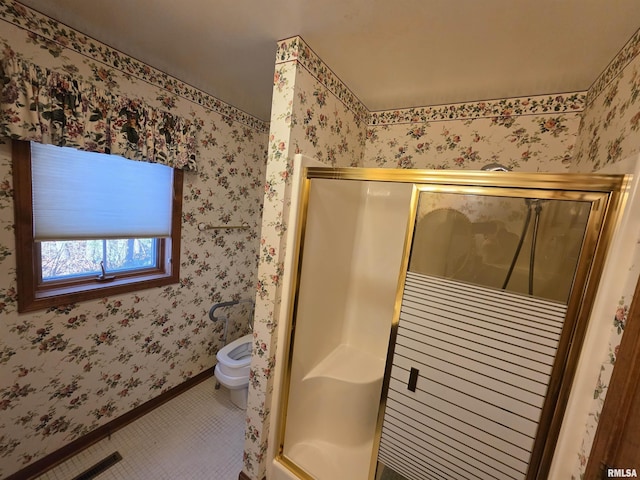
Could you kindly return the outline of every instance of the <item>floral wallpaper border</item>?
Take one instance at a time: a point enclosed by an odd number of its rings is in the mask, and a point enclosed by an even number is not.
[[[47,40],[49,49],[60,52],[65,49],[69,49],[133,76],[154,86],[159,87],[224,116],[228,122],[239,122],[261,133],[269,133],[269,124],[210,95],[169,75],[89,37],[55,20],[28,8],[16,2],[8,0],[0,0],[0,19],[29,31],[29,35],[38,35]]]
[[[276,54],[276,66],[287,62],[296,61],[307,70],[316,79],[332,93],[362,121],[368,122],[369,118],[369,111],[366,107],[355,95],[337,76],[318,56],[306,43],[300,36],[297,36],[279,41]]]
[[[594,83],[588,91],[586,101],[587,105],[591,105],[607,86],[612,81],[640,54],[640,28],[631,38],[610,63],[607,67]]]
[[[380,111],[371,113],[369,125],[386,125],[447,120],[459,120],[483,118],[519,116],[546,113],[580,113],[584,108],[585,104],[586,92],[575,92],[562,94],[522,97],[434,106],[414,107],[405,109]]]
[[[360,119],[366,121],[370,126],[446,120],[461,120],[479,118],[489,118],[499,116],[529,115],[545,113],[579,113],[585,108],[587,92],[572,92],[560,94],[512,98],[432,106],[414,107],[402,109],[371,112],[318,56],[299,35],[278,42],[276,57],[276,66],[289,62],[296,61],[331,92]],[[276,77],[274,84],[279,85]]]

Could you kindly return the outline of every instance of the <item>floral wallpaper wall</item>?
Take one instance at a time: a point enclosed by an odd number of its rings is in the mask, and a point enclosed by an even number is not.
[[[587,102],[580,127],[575,158],[570,170],[577,172],[592,172],[609,168],[616,164],[628,163],[629,157],[640,154],[640,30],[638,30],[588,91]],[[602,320],[610,323],[611,327],[607,356],[602,361],[599,378],[593,388],[593,397],[583,440],[578,452],[572,479],[584,478],[583,477],[614,366],[627,319],[628,312],[640,271],[640,238],[635,242],[636,248],[628,253],[629,267],[619,273],[624,280],[624,287],[617,305],[611,305],[610,317]]]
[[[613,150],[612,161],[639,150],[637,106],[638,35],[633,39],[587,96],[581,93],[509,99],[371,113],[299,36],[279,42],[276,57],[271,125],[10,0],[0,0],[0,43],[4,56],[15,51],[33,62],[74,75],[194,120],[197,124],[198,171],[185,173],[180,284],[31,314],[16,314],[16,303],[10,144],[3,138],[0,147],[0,343],[0,477],[6,476],[213,365],[221,343],[222,325],[212,325],[205,313],[214,302],[256,297],[254,348],[247,420],[244,470],[253,480],[264,478],[273,386],[277,325],[280,308],[293,155],[298,152],[333,166],[408,168],[476,168],[495,161],[523,171],[591,171],[602,167],[594,160]],[[198,222],[232,224],[245,221],[252,227],[248,231],[197,231]],[[248,311],[243,308],[233,313],[232,338],[247,330]],[[612,310],[613,332],[624,326],[628,297]],[[580,130],[578,126],[585,101],[587,106]],[[619,139],[615,124],[626,133]]]
[[[1,479],[214,365],[215,354],[222,344],[222,324],[214,325],[206,315],[213,303],[235,299],[255,298],[255,290],[268,134],[268,124],[158,71],[13,1],[0,0],[0,48],[4,56],[18,53],[33,63],[64,72],[187,118],[197,123],[198,172],[185,172],[182,220],[181,283],[174,285],[26,314],[17,314],[10,141],[0,138],[0,379],[0,475]],[[240,306],[221,311],[231,317],[229,341],[248,331],[249,308]],[[199,232],[199,223],[220,224],[249,223],[250,229]]]
[[[581,112],[584,106],[585,93],[577,93],[507,99],[379,112],[372,113],[367,132],[364,166],[372,167],[445,169],[478,169],[490,163],[499,163],[516,171],[564,172],[568,169],[572,159]]]
[[[277,336],[276,331],[280,310],[286,248],[286,236],[294,155],[298,153],[314,158],[329,166],[358,166],[362,163],[367,112],[362,104],[319,58],[299,36],[279,42],[276,58],[264,201],[263,225],[261,234],[254,334],[256,341],[252,362],[243,471],[252,479],[261,479],[265,476],[267,459],[266,455],[270,416],[277,406],[271,405]]]

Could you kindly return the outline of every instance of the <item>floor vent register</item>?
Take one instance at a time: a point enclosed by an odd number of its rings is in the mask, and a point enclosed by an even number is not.
[[[116,451],[98,462],[71,480],[91,480],[95,478],[99,475],[107,470],[120,461],[122,457],[120,453]]]

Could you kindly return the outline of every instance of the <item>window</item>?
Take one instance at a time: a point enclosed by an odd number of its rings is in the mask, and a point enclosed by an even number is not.
[[[183,172],[162,165],[128,160],[116,156],[85,152],[73,149],[20,141],[13,141],[13,163],[18,291],[18,312],[24,312],[179,282],[179,267],[181,206]]]

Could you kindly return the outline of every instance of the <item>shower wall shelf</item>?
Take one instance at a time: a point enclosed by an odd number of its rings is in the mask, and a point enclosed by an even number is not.
[[[373,382],[379,380],[378,376],[374,372],[384,370],[385,361],[384,357],[376,356],[362,349],[345,344],[341,344],[328,355],[308,373],[304,376],[303,381],[318,377],[324,377],[355,384],[361,384]]]

